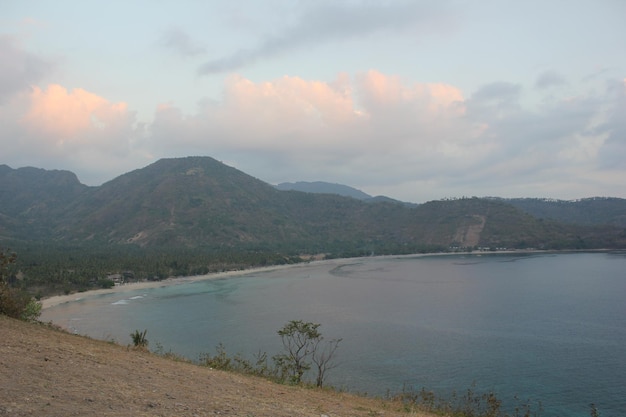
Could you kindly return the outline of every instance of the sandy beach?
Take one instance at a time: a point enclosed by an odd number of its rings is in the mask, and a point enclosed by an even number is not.
[[[203,280],[220,279],[248,275],[262,272],[264,273],[287,268],[296,268],[320,263],[335,264],[344,263],[355,260],[343,259],[327,260],[306,262],[295,264],[278,265],[222,272],[196,276],[184,277],[174,277],[159,281],[145,281],[135,282],[118,285],[108,289],[97,289],[65,295],[53,296],[41,300],[42,308],[46,309],[70,302],[88,299],[100,295],[128,292],[129,291],[170,286],[199,281]]]

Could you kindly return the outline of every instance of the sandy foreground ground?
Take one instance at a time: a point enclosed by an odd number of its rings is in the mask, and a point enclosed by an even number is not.
[[[0,416],[48,416],[52,417],[81,416],[244,416],[248,417],[291,416],[331,417],[346,416],[427,416],[423,414],[405,411],[401,404],[326,390],[279,385],[263,379],[215,370],[210,368],[165,358],[151,353],[60,331],[38,323],[27,323],[0,316]]]

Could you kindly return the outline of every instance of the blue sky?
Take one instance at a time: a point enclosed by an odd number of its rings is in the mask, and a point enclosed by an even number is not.
[[[23,166],[72,170],[85,184],[96,185],[165,157],[209,155],[267,182],[324,181],[348,184],[374,195],[380,194],[412,202],[463,196],[545,197],[571,199],[595,196],[626,196],[626,3],[620,0],[578,1],[368,1],[109,1],[0,1],[0,162],[15,168]]]

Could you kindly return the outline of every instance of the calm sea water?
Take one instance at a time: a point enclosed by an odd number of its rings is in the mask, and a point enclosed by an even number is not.
[[[344,338],[337,352],[338,367],[329,372],[329,384],[353,391],[375,395],[400,392],[405,385],[433,390],[442,395],[473,389],[494,392],[507,404],[516,404],[513,396],[543,403],[543,416],[589,416],[589,403],[595,403],[604,416],[626,416],[626,253],[578,253],[574,254],[441,256],[356,259],[306,265],[226,279],[201,281],[153,289],[100,296],[87,302],[77,301],[46,310],[43,317],[82,334],[129,344],[131,331],[147,329],[151,348],[157,344],[195,360],[203,352],[215,353],[216,344],[223,343],[230,354],[239,353],[249,357],[260,350],[273,354],[282,348],[276,331],[290,320],[299,319],[321,323],[320,329],[327,339]]]

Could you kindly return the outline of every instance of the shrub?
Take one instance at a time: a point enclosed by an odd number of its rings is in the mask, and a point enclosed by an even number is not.
[[[8,273],[8,268],[10,264],[14,263],[16,258],[15,254],[6,253],[0,250],[0,313],[10,317],[27,321],[33,321],[37,320],[41,313],[42,304],[37,301],[27,292],[18,288],[14,288],[9,284]]]
[[[115,282],[113,280],[106,278],[98,281],[99,286],[104,289],[109,289],[114,287],[115,286]]]
[[[130,334],[131,337],[133,342],[134,347],[143,349],[147,349],[148,343],[148,341],[146,337],[147,331],[147,329],[142,332],[138,331],[140,330],[135,330],[135,332]]]

